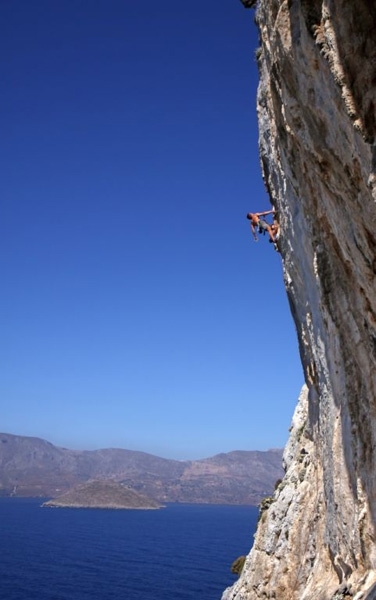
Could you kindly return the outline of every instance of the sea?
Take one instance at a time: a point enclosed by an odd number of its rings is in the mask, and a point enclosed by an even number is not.
[[[234,583],[237,576],[231,573],[231,565],[235,559],[248,553],[252,545],[258,514],[258,508],[249,506],[169,504],[164,508],[157,510],[125,510],[42,508],[42,499],[0,498],[0,600],[220,600],[223,590]]]

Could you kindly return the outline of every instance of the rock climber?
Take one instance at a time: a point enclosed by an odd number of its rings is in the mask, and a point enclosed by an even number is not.
[[[259,218],[276,212],[274,210],[271,210],[258,213],[248,213],[247,217],[251,222],[250,224],[253,236],[255,241],[258,241],[256,230],[258,229],[259,234],[265,234],[265,230],[269,233],[270,241],[274,244],[276,244],[276,237],[279,227],[278,222],[274,219],[273,225],[271,225],[264,219]]]

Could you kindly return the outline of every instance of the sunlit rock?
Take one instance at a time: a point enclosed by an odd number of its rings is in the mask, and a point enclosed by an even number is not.
[[[255,542],[238,582],[224,593],[223,600],[339,600],[343,599],[370,600],[376,598],[376,554],[375,531],[376,505],[376,177],[376,37],[376,9],[368,0],[258,0],[256,16],[262,43],[257,53],[260,73],[258,104],[260,155],[265,182],[281,225],[279,248],[283,262],[285,283],[296,328],[306,382],[293,421],[290,440],[284,454],[286,474],[268,507],[262,510]]]

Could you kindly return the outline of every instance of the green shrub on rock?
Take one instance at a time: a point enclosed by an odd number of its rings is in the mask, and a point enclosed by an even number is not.
[[[231,572],[240,576],[241,573],[243,569],[246,558],[246,556],[240,556],[232,563],[231,568]]]

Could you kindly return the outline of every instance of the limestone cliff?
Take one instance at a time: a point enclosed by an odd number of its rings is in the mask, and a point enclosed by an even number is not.
[[[261,46],[257,53],[260,73],[258,104],[260,153],[265,183],[281,224],[279,246],[284,268],[285,284],[297,330],[306,382],[293,421],[290,440],[284,454],[285,477],[272,498],[262,504],[261,518],[253,547],[238,582],[224,593],[223,600],[338,600],[344,598],[376,600],[376,282],[376,144],[376,5],[369,0],[258,0],[255,19],[260,30]]]

